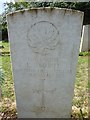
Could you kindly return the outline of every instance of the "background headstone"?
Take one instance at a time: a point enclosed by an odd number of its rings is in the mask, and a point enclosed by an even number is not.
[[[90,25],[84,25],[83,28],[81,40],[80,48],[80,52],[89,51],[90,51],[90,33],[89,35],[90,31]]]

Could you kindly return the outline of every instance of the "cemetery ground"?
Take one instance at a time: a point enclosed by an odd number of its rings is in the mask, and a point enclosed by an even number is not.
[[[0,81],[1,91],[0,108],[0,118],[17,118],[16,105],[14,90],[14,85],[12,76],[12,72],[10,56],[9,43],[3,42],[2,44],[0,41],[0,47],[1,45],[3,46],[0,50]],[[88,59],[90,55],[90,53],[88,52],[83,52],[85,53],[80,53],[78,60],[77,71],[75,84],[74,95],[72,107],[72,118],[78,118],[79,120],[83,120],[84,118],[88,118],[88,98],[90,85],[88,83],[88,67],[89,69],[88,63],[90,63],[90,59]]]

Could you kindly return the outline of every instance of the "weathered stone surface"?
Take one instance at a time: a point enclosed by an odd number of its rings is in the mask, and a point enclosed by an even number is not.
[[[82,25],[83,17],[83,13],[82,13],[78,11],[63,9],[59,9],[57,8],[53,9],[47,8],[42,9],[37,8],[39,9],[34,9],[23,11],[19,11],[15,13],[9,14],[7,17],[9,31],[9,35],[11,51],[11,55],[13,68],[13,72],[15,85],[15,90],[16,94],[17,104],[18,117],[21,118],[69,118],[70,116],[72,104],[72,100],[74,91],[74,83],[75,79],[76,67],[78,56],[80,42]]]

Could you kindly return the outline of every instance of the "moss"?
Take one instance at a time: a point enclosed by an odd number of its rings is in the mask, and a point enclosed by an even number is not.
[[[79,56],[90,56],[90,52],[81,52],[80,51]]]

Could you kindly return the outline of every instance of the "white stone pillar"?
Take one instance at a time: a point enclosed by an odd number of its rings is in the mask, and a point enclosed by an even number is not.
[[[9,33],[10,46],[11,50],[11,54],[13,73],[15,85],[15,90],[17,102],[17,106],[18,116],[20,118],[70,118],[71,110],[72,106],[72,102],[74,91],[74,86],[76,70],[76,66],[78,58],[79,49],[80,43],[81,33],[83,18],[83,12],[68,9],[52,8],[54,9],[46,8],[39,8],[37,9],[26,10],[24,11],[20,11],[13,13],[9,14],[7,17]]]

